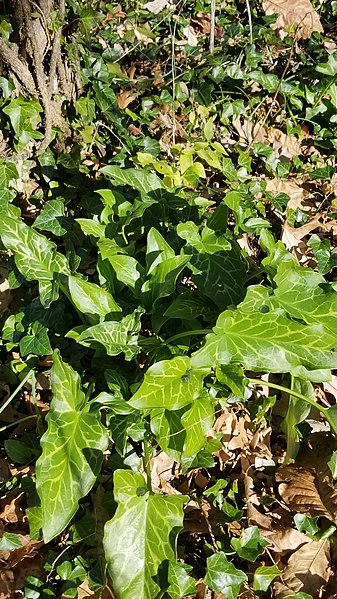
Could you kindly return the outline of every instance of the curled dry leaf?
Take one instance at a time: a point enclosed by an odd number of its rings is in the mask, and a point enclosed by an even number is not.
[[[268,547],[269,551],[272,551],[280,555],[285,555],[289,553],[292,553],[297,550],[304,545],[310,542],[310,540],[307,535],[295,529],[291,528],[286,528],[279,530],[263,531],[263,536],[270,544]]]
[[[121,92],[116,98],[118,105],[121,110],[123,110],[136,99],[137,95],[133,93],[133,92],[129,90],[124,90],[126,91]]]
[[[245,145],[259,142],[273,147],[273,149],[280,159],[286,162],[290,161],[301,153],[301,143],[298,138],[293,135],[287,135],[277,128],[269,127],[258,123],[254,124],[246,119],[243,119],[239,116],[235,116],[232,120],[233,127],[234,127],[239,135],[239,142]]]
[[[276,474],[276,480],[279,484],[279,493],[292,512],[304,514],[310,517],[325,517],[330,521],[335,522],[337,517],[337,490],[334,489],[331,478],[326,470],[325,472],[311,471],[294,465],[279,468]]]
[[[264,10],[267,15],[275,14],[279,15],[276,21],[271,27],[277,30],[281,39],[283,39],[289,31],[294,35],[295,39],[309,39],[314,31],[322,33],[323,29],[318,14],[313,7],[310,0],[264,0],[262,4]]]
[[[289,559],[286,567],[282,572],[282,581],[277,581],[274,585],[274,595],[275,599],[280,599],[301,592],[309,594],[315,599],[321,598],[331,574],[330,567],[330,549],[328,540],[323,540],[316,542],[309,542],[296,551]]]

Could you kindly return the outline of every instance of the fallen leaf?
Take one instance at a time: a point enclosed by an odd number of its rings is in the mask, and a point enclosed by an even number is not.
[[[279,484],[279,492],[282,498],[293,513],[301,513],[313,518],[322,516],[335,523],[337,516],[337,491],[333,486],[332,481],[327,471],[322,473],[316,471],[312,471],[293,465],[279,468],[276,473],[276,480]]]
[[[149,11],[154,14],[158,14],[159,13],[167,7],[171,6],[170,0],[152,0],[154,1],[147,2],[143,5],[143,9],[145,9]]]
[[[254,124],[246,119],[239,116],[233,116],[232,123],[239,136],[239,143],[245,145],[249,145],[253,143],[258,142],[271,146],[280,159],[285,162],[290,161],[301,153],[301,143],[299,139],[293,135],[288,135],[284,133],[279,129],[262,125],[258,123]]]
[[[187,44],[194,47],[198,45],[198,40],[194,29],[190,26],[186,26],[183,30],[183,33],[184,35],[187,39]]]
[[[272,24],[272,28],[278,31],[280,39],[284,39],[288,33],[294,36],[296,40],[310,38],[312,33],[315,31],[323,33],[323,28],[319,18],[318,14],[313,7],[310,0],[264,0],[262,3],[266,15],[277,14],[278,16],[276,22]],[[291,29],[295,31],[288,31]]]
[[[137,95],[133,93],[133,92],[129,90],[126,90],[118,94],[116,98],[118,105],[121,110],[123,110],[136,99]]]
[[[309,537],[305,534],[295,529],[291,528],[285,528],[280,530],[262,531],[261,532],[262,535],[270,544],[267,549],[281,555],[285,555],[289,553],[292,553],[297,550],[302,546],[306,544],[310,541]]]
[[[330,567],[330,549],[328,539],[316,542],[311,542],[306,544],[292,554],[288,561],[286,568],[282,572],[282,581],[277,581],[274,585],[274,595],[275,599],[280,599],[301,592],[309,594],[315,599],[321,598],[331,574]]]

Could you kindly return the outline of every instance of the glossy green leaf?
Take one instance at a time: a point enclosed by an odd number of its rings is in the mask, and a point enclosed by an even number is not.
[[[281,570],[275,565],[271,566],[262,566],[257,568],[254,573],[254,578],[253,587],[255,591],[263,591],[263,592],[267,591],[269,587],[273,580],[282,574]]]
[[[41,213],[37,217],[34,222],[34,227],[44,231],[49,231],[57,236],[62,236],[66,234],[67,230],[64,226],[65,222],[65,218],[64,203],[60,200],[49,200],[45,205]]]
[[[58,273],[69,274],[69,267],[65,256],[57,252],[55,244],[22,222],[11,217],[7,216],[2,216],[0,224],[0,236],[5,247],[13,251],[16,265],[19,270],[28,281],[37,280],[42,284],[53,279],[54,273]]]
[[[120,186],[129,186],[138,191],[147,194],[154,190],[162,188],[163,184],[160,178],[156,175],[145,170],[140,170],[131,168],[129,169],[123,169],[117,166],[112,166],[108,165],[100,169],[100,172],[108,177],[112,178],[112,184]]]
[[[192,271],[192,277],[200,292],[213,300],[218,307],[222,309],[239,302],[243,299],[245,293],[246,267],[238,249],[234,245],[231,251],[209,254],[202,254],[196,253],[190,256],[190,260],[189,265]]]
[[[192,456],[197,454],[205,445],[207,432],[208,433],[213,425],[214,417],[214,405],[208,393],[204,390],[194,402],[189,410],[185,412],[181,419],[182,424],[185,429],[186,438],[185,439],[183,451],[184,456]]]
[[[23,545],[19,537],[19,534],[15,533],[12,533],[4,532],[0,540],[0,551],[2,552],[7,551],[11,551],[22,548],[24,546]]]
[[[335,339],[319,325],[308,326],[295,321],[291,320],[279,310],[275,310],[264,313],[259,311],[247,313],[242,311],[242,304],[240,310],[223,312],[219,317],[213,333],[206,336],[206,345],[192,356],[191,363],[193,368],[201,368],[224,364],[232,362],[242,364],[245,369],[267,372],[290,372],[295,376],[311,380],[325,380],[324,377],[329,378],[329,369],[337,368],[337,355],[332,351],[335,345]]]
[[[185,412],[184,408],[174,411],[159,408],[157,409],[151,409],[151,430],[162,450],[177,463],[181,462],[183,453],[186,436],[186,432],[181,420],[182,413]]]
[[[174,256],[174,257],[166,259],[161,262],[151,270],[151,274],[143,284],[141,290],[143,294],[143,298],[146,304],[153,306],[158,299],[163,298],[171,294],[175,291],[177,278],[189,261],[189,256]]]
[[[76,340],[76,342],[88,347],[97,348],[104,348],[108,355],[114,356],[124,352],[126,360],[131,360],[139,353],[138,340],[138,335],[141,325],[140,318],[144,311],[140,308],[117,321],[108,321],[89,327],[79,327],[69,332],[66,336]]]
[[[268,545],[268,543],[261,535],[257,526],[251,526],[250,528],[244,529],[239,539],[233,538],[231,541],[231,545],[239,557],[248,561],[255,562],[257,558],[263,551],[264,547]]]
[[[296,458],[300,445],[300,436],[297,425],[304,421],[310,413],[311,407],[306,401],[293,397],[290,392],[287,412],[282,424],[282,429],[286,435],[287,449],[285,460],[285,464]],[[291,389],[309,398],[314,399],[314,390],[312,384],[307,381],[302,381],[298,378],[292,377]]]
[[[42,110],[41,104],[35,100],[27,100],[20,96],[20,97],[11,100],[8,105],[3,108],[3,112],[9,117],[12,126],[17,137],[20,138],[25,131],[28,131],[31,135],[33,132],[33,128],[35,128],[41,119],[40,114]]]
[[[103,454],[108,444],[108,433],[101,423],[99,413],[90,413],[90,407],[80,386],[80,377],[69,365],[63,362],[56,350],[53,355],[54,362],[51,371],[51,384],[53,396],[49,412],[46,418],[48,427],[41,439],[42,454],[36,464],[36,483],[42,509],[42,525],[44,540],[48,542],[63,531],[77,510],[78,506],[78,501],[88,493],[94,484],[100,469]]]
[[[202,386],[203,377],[207,374],[207,370],[192,369],[189,357],[180,356],[169,360],[158,362],[152,365],[145,374],[144,381],[140,387],[130,400],[130,404],[134,407],[139,409],[158,408],[165,408],[169,410],[177,410],[190,403],[197,398],[201,390]]]
[[[140,265],[136,259],[130,256],[126,255],[114,254],[116,255],[109,255],[108,259],[114,270],[116,274],[117,279],[129,287],[134,288],[138,279],[139,279],[141,275],[142,269]]]
[[[207,559],[207,572],[204,581],[211,589],[226,596],[227,599],[236,599],[242,586],[247,580],[246,574],[242,571],[237,569],[232,563],[228,561],[224,552],[220,551]]]
[[[100,238],[104,238],[105,234],[105,225],[102,224],[92,219],[79,218],[75,220],[77,221],[80,226],[83,232],[87,235],[91,235],[94,237]]]
[[[115,516],[105,525],[104,538],[104,550],[109,572],[117,599],[154,599],[159,595],[162,576],[165,585],[164,562],[167,560],[176,562],[176,538],[178,531],[182,528],[183,518],[183,505],[187,500],[186,496],[177,495],[167,496],[149,493],[142,475],[126,470],[117,470],[114,474],[114,493],[118,506]]]
[[[193,221],[188,221],[183,223],[179,223],[177,227],[177,232],[180,237],[186,241],[188,245],[196,249],[198,252],[203,253],[213,254],[224,250],[227,251],[231,250],[231,242],[223,235],[218,235],[211,229],[206,226],[202,229],[201,234],[199,234],[199,228]]]
[[[77,276],[69,276],[68,279],[70,295],[74,304],[79,311],[85,314],[89,314],[98,315],[103,317],[112,312],[120,312],[121,310],[110,293],[97,285]]]
[[[298,266],[294,261],[285,261],[280,264],[275,280],[277,286],[275,290],[275,297],[279,303],[292,317],[302,320],[309,324],[320,323],[335,336],[337,325],[337,293],[331,284],[327,284],[324,278],[319,274],[311,269]]]
[[[168,578],[169,586],[167,591],[171,599],[181,599],[186,596],[192,595],[194,596],[196,592],[196,583],[195,579],[191,577],[188,573],[192,568],[188,565],[176,562],[170,562],[168,570]]]

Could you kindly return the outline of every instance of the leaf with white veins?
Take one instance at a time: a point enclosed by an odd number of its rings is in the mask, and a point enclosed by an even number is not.
[[[54,364],[51,370],[51,384],[53,395],[49,413],[46,418],[48,427],[41,439],[42,454],[36,463],[36,477],[37,491],[41,500],[43,537],[46,543],[62,532],[78,509],[78,501],[88,493],[95,482],[100,469],[103,454],[108,444],[108,433],[99,420],[99,413],[90,413],[90,407],[80,386],[80,377],[69,365],[63,362],[56,350],[53,355]]]
[[[176,562],[176,540],[177,534],[182,527],[183,519],[183,504],[189,499],[181,495],[167,496],[150,493],[146,488],[145,480],[141,474],[125,470],[117,470],[114,474],[114,493],[118,506],[117,510],[113,518],[106,524],[103,543],[109,573],[112,579],[114,593],[117,599],[153,599],[157,597],[160,591],[159,581],[161,576],[161,568],[167,560]]]

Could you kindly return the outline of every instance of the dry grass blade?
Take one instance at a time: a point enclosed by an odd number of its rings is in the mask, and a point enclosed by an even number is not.
[[[280,599],[299,592],[308,593],[315,599],[321,598],[330,577],[330,549],[328,540],[322,540],[318,542],[311,542],[306,544],[296,551],[290,558],[285,569],[282,571],[282,581],[274,584],[274,595],[275,599]]]
[[[313,7],[310,0],[264,0],[263,7],[267,15],[276,14],[278,15],[277,21],[271,26],[278,31],[281,38],[285,38],[286,30],[295,29],[294,33],[295,39],[309,39],[314,31],[323,32],[323,28],[319,18],[318,14]]]
[[[328,473],[319,473],[310,471],[296,466],[281,467],[277,472],[276,479],[279,484],[279,493],[292,512],[304,514],[310,517],[325,517],[330,521],[335,522],[337,517],[337,492],[334,488]]]

